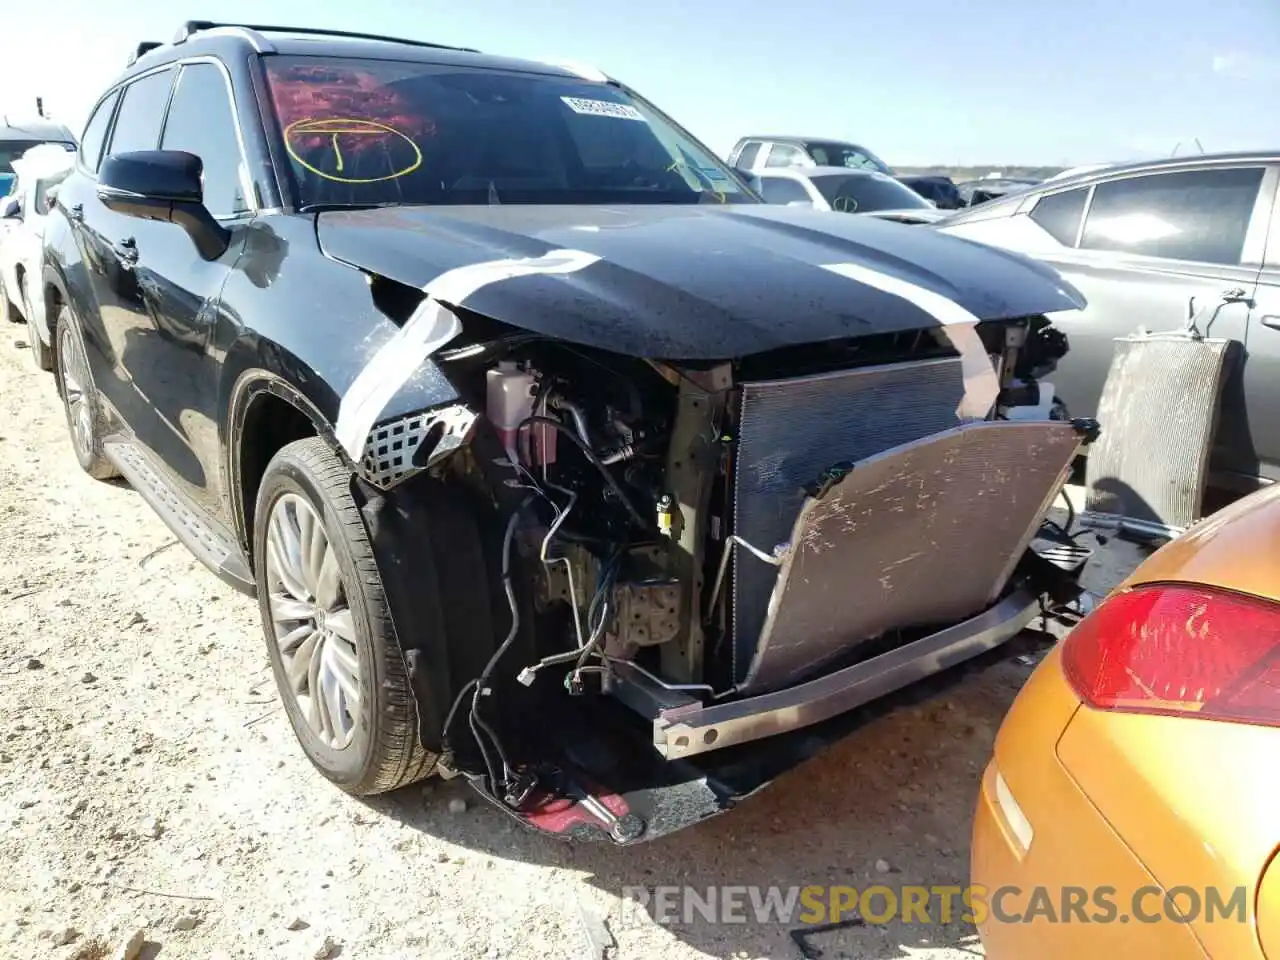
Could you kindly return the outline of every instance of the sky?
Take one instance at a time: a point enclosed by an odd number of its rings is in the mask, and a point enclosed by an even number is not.
[[[636,89],[723,156],[746,133],[774,133],[847,139],[865,145],[892,165],[1031,164],[1072,165],[1196,152],[1195,139],[1208,151],[1280,147],[1280,0],[913,0],[904,4],[874,0],[703,0],[699,3],[674,0],[543,0],[421,0],[412,6],[405,0],[207,0],[189,8],[169,0],[55,0],[54,4],[12,0],[0,21],[0,114],[34,116],[34,97],[43,96],[47,113],[79,132],[89,108],[141,40],[169,40],[184,18],[326,27],[410,36],[509,56],[587,62]]]

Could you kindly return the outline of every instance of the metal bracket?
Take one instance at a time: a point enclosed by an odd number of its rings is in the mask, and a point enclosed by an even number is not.
[[[672,495],[677,508],[675,539],[672,543],[673,574],[682,582],[690,585],[683,598],[682,628],[675,642],[665,645],[661,652],[662,674],[680,681],[697,682],[702,676],[704,637],[700,604],[704,584],[703,565],[706,543],[706,517],[715,476],[714,461],[718,456],[717,430],[724,412],[727,391],[732,387],[731,367],[726,363],[709,370],[688,373],[679,380],[678,404],[667,461]]]

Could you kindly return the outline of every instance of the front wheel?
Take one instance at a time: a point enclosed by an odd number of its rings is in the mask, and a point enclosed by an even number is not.
[[[436,756],[423,748],[418,738],[416,708],[382,582],[360,511],[350,494],[350,472],[319,437],[287,444],[268,464],[259,490],[254,523],[254,550],[257,591],[270,660],[286,713],[306,756],[325,777],[350,794],[369,795],[396,789],[427,776],[434,767]]]
[[[104,453],[102,439],[102,418],[101,406],[85,351],[81,334],[68,308],[63,305],[56,323],[58,383],[74,451],[81,468],[95,479],[108,479],[117,475],[118,471]]]

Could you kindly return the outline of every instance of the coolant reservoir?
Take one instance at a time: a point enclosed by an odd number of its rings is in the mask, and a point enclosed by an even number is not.
[[[486,374],[486,414],[494,426],[509,457],[514,462],[521,462],[517,452],[518,430],[521,423],[532,414],[536,382],[534,375],[522,369],[514,362],[503,361]],[[527,462],[552,463],[555,458],[555,429],[535,425],[525,433],[524,446],[527,452],[530,437],[535,441],[537,457],[524,457]]]
[[[535,380],[532,374],[522,370],[513,362],[503,361],[487,372],[486,387],[486,414],[497,431],[503,445],[512,461],[517,463],[517,430],[521,422],[531,415],[534,401]]]

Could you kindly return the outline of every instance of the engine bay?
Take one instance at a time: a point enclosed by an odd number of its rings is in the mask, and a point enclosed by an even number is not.
[[[684,731],[728,709],[748,713],[769,694],[814,687],[927,637],[1009,594],[1016,569],[1087,428],[1069,422],[1061,405],[1042,404],[1039,384],[1067,345],[1043,318],[978,324],[976,332],[999,392],[990,412],[967,423],[956,416],[967,382],[953,343],[940,328],[787,349],[721,363],[681,364],[637,359],[517,333],[452,345],[437,360],[471,412],[460,431],[424,430],[411,460],[440,484],[468,488],[490,506],[503,531],[486,545],[496,576],[493,616],[506,630],[481,672],[455,693],[440,735],[443,769],[466,773],[489,798],[513,812],[566,790],[547,785],[561,776],[565,761],[542,761],[531,726],[566,708],[633,729],[640,745],[652,724],[652,752],[669,760],[772,734],[769,722],[707,725],[693,745]],[[922,491],[953,464],[978,464],[977,487],[959,498],[1004,492],[1016,470],[981,467],[1005,449],[971,443],[984,435],[960,428],[1025,420],[1057,424],[1063,441],[1021,500],[1033,527],[996,540],[998,577],[916,617],[912,592],[880,574],[883,608],[868,620],[874,591],[849,609],[847,623],[806,625],[796,611],[813,605],[813,595],[786,608],[787,570],[802,570],[796,536],[832,547],[832,520],[814,520],[813,505],[858,509],[868,516],[896,510],[904,496],[917,501],[915,523],[927,545],[939,510]],[[891,453],[909,458],[880,468],[912,488],[884,505],[850,479],[872,475],[861,467]],[[618,812],[595,811],[615,840]],[[885,567],[919,561],[925,546]],[[803,583],[826,561],[810,559]],[[1044,436],[1031,440],[1031,449],[1051,449]],[[835,588],[857,597],[856,580]],[[970,524],[1000,526],[970,512]],[[753,528],[773,540],[745,536]]]

